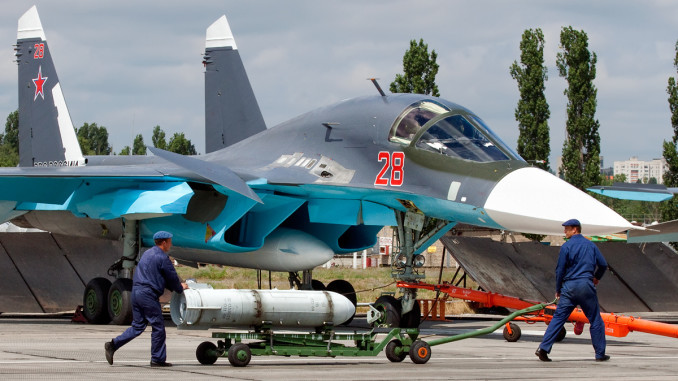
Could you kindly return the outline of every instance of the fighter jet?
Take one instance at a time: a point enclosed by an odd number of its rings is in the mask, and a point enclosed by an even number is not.
[[[103,277],[91,280],[84,293],[85,314],[92,322],[124,322],[128,308],[106,308],[131,288],[130,276],[141,246],[153,246],[152,234],[160,229],[174,233],[172,256],[183,263],[206,263],[294,273],[306,271],[301,287],[311,284],[310,270],[331,260],[335,254],[350,253],[375,246],[378,232],[385,226],[396,226],[398,251],[394,254],[395,278],[406,280],[420,279],[421,252],[458,223],[525,233],[562,234],[561,222],[577,217],[588,234],[614,233],[634,228],[629,222],[593,198],[547,172],[530,166],[494,133],[482,118],[463,106],[441,98],[418,94],[390,94],[382,91],[319,108],[275,126],[266,127],[225,15],[207,29],[204,59],[205,74],[206,154],[188,157],[149,147],[154,156],[84,157],[80,150],[37,10],[34,6],[19,19],[16,50],[19,76],[20,167],[0,169],[0,220],[62,234],[124,241],[123,260],[111,267],[118,279],[112,284]],[[394,307],[405,322],[410,321],[417,290],[407,290]],[[350,295],[352,287],[344,281],[334,281],[327,288]]]

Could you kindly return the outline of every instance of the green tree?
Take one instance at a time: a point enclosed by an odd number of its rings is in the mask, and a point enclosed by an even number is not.
[[[176,153],[184,155],[196,155],[197,153],[195,148],[191,141],[184,136],[184,133],[175,133],[169,142],[167,150]]]
[[[678,187],[678,153],[677,149],[678,143],[678,85],[674,77],[669,77],[667,89],[669,107],[671,114],[671,123],[673,130],[673,134],[672,141],[663,141],[663,156],[666,160],[667,164],[667,169],[663,176],[663,182],[666,187]],[[663,203],[661,213],[663,222],[678,219],[678,198],[675,196]],[[674,66],[678,71],[678,40],[675,46]],[[678,250],[678,242],[672,242],[671,245]]]
[[[0,135],[0,166],[6,167],[10,167],[18,165],[19,159],[18,134],[19,118],[18,110],[16,110],[9,114],[6,120],[5,129],[5,133]]]
[[[159,125],[156,125],[153,130],[152,141],[154,147],[157,148],[163,149],[167,149],[167,143],[165,139],[165,132],[161,129]]]
[[[135,155],[146,155],[147,151],[146,147],[144,143],[143,136],[139,133],[135,138],[133,144],[132,154]]]
[[[418,43],[414,40],[410,40],[410,47],[405,53],[403,59],[403,68],[404,74],[397,74],[395,80],[390,85],[390,91],[394,93],[408,93],[429,94],[437,97],[440,96],[437,85],[435,83],[435,78],[438,72],[439,66],[436,62],[437,54],[434,49],[429,56],[428,49],[428,45],[424,43],[422,38]]]
[[[82,127],[76,130],[76,132],[81,149],[84,155],[108,155],[112,153],[112,148],[108,142],[108,133],[106,127],[97,125],[96,123],[84,123]]]
[[[550,110],[544,93],[545,89],[545,82],[548,78],[543,56],[544,38],[542,30],[538,28],[536,30],[528,29],[523,33],[520,45],[521,53],[521,65],[516,61],[509,67],[512,78],[516,80],[520,94],[520,99],[515,110],[515,117],[519,127],[519,135],[517,148],[518,152],[524,159],[545,170],[550,170],[549,162],[550,144],[548,120],[550,116]]]
[[[131,150],[130,146],[126,146],[120,151],[119,155],[131,155]]]
[[[600,151],[599,122],[595,118],[597,99],[597,90],[593,84],[596,74],[596,67],[597,57],[595,53],[591,54],[588,48],[588,37],[584,31],[577,31],[570,27],[564,27],[561,32],[560,39],[560,44],[562,51],[557,54],[557,66],[561,77],[565,77],[568,83],[568,87],[564,92],[568,99],[566,128],[567,136],[563,146],[561,176],[572,185],[583,190],[600,182]]]

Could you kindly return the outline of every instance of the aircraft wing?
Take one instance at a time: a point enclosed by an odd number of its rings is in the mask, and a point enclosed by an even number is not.
[[[262,201],[247,184],[237,175],[224,166],[217,166],[208,162],[154,149],[153,151],[160,157],[167,157],[182,164],[179,168],[173,165],[159,166],[96,166],[48,168],[32,167],[0,168],[0,176],[4,185],[0,191],[0,220],[7,221],[30,210],[67,210],[78,216],[105,220],[121,217],[139,219],[185,213],[191,197],[194,193],[188,182],[209,183],[214,184],[214,189],[225,195],[241,195],[257,202]]]

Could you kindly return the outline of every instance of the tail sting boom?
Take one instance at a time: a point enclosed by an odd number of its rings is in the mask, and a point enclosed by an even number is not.
[[[79,166],[85,163],[65,101],[36,7],[32,6],[18,21],[16,56],[19,78],[18,84],[19,90],[19,140],[20,166]]]

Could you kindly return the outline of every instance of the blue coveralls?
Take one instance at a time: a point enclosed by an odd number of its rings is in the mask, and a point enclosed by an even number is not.
[[[539,347],[549,354],[558,334],[574,309],[579,304],[590,323],[590,333],[596,359],[605,357],[606,342],[604,327],[604,323],[601,317],[596,290],[593,282],[593,278],[600,280],[608,266],[605,260],[596,245],[580,234],[574,234],[561,248],[556,269],[556,292],[560,294],[560,300],[552,319],[549,324]]]
[[[133,320],[131,326],[120,335],[113,340],[114,349],[118,349],[144,332],[148,324],[152,326],[151,345],[151,361],[162,364],[166,359],[166,336],[162,311],[158,298],[163,294],[165,288],[180,293],[184,292],[180,280],[167,254],[158,246],[154,246],[143,254],[134,272],[131,298],[133,311]]]

